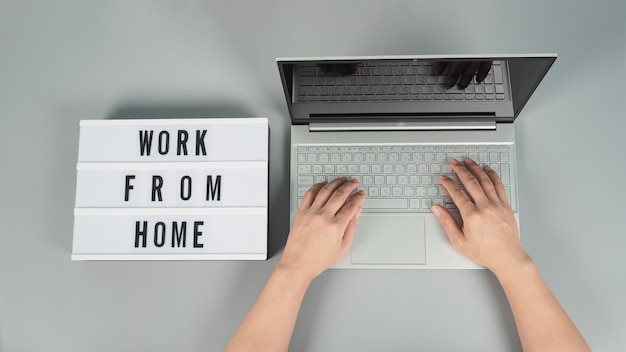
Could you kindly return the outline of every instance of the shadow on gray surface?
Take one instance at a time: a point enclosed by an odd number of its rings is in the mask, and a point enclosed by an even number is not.
[[[502,328],[501,333],[506,334],[510,347],[509,351],[522,351],[521,344],[514,318],[507,299],[502,287],[496,277],[486,269],[483,273],[487,276],[486,280],[490,290],[493,294],[490,300],[497,308],[497,311],[502,313],[497,317],[500,319]]]
[[[273,257],[285,246],[290,228],[289,221],[290,208],[289,199],[289,155],[290,137],[289,133],[273,133],[270,129],[270,159],[269,182],[269,205],[268,212],[269,220],[268,237],[268,259]],[[282,137],[287,139],[278,143],[279,145],[285,146],[279,150],[272,150],[272,144],[277,145],[276,141],[272,142],[272,138],[276,139]],[[276,167],[272,167],[272,165],[284,165],[284,168]],[[272,159],[277,157],[282,158],[282,162]]]
[[[231,118],[252,117],[256,115],[251,112],[239,106],[228,104],[206,104],[208,105],[174,104],[140,104],[130,105],[119,107],[106,117],[106,119],[165,119],[188,118]]]
[[[228,293],[225,298],[211,314],[207,316],[204,322],[206,325],[201,329],[206,333],[199,338],[205,340],[200,344],[215,347],[215,351],[225,349],[228,343],[256,301],[272,272],[274,263],[266,262],[261,263],[241,262],[232,266],[229,274],[233,279],[230,283],[228,288],[221,287]],[[221,342],[224,346],[215,346]]]

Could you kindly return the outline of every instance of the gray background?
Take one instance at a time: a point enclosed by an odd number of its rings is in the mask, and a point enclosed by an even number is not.
[[[552,290],[596,351],[623,351],[626,347],[626,306],[624,212],[625,130],[625,6],[623,1],[520,1],[516,2],[408,1],[14,1],[0,0],[0,322],[2,351],[217,351],[223,349],[257,297],[280,256],[288,231],[288,160],[289,122],[274,57],[331,55],[558,52],[559,58],[517,121],[522,239]],[[271,131],[270,261],[262,262],[70,262],[79,119],[187,117],[212,117],[269,116]],[[521,350],[508,304],[495,278],[487,271],[358,271],[332,270],[317,278],[306,295],[291,344],[294,351],[458,351],[516,351]]]

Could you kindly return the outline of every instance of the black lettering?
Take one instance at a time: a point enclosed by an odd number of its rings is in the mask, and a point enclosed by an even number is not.
[[[166,231],[165,224],[162,222],[158,222],[155,224],[154,231],[154,245],[157,247],[161,247],[164,245],[165,241],[165,229]],[[159,242],[159,239],[159,229],[161,229],[161,238]]]
[[[139,134],[140,155],[142,156],[145,154],[149,156],[150,155],[152,139],[153,137],[153,130],[147,131],[149,130],[145,130],[141,131],[140,129]]]
[[[161,190],[163,183],[163,179],[161,176],[157,175],[153,175],[152,184],[152,201],[154,202],[156,198],[157,194],[158,196],[158,201],[162,201],[162,197]]]
[[[178,130],[178,138],[177,155],[181,155],[181,151],[182,149],[184,155],[187,155],[187,148],[186,144],[188,139],[188,132],[185,130]]]
[[[180,191],[180,195],[181,199],[186,201],[190,199],[192,192],[192,181],[190,176],[184,176],[181,178]],[[185,196],[185,184],[187,184],[187,193]]]
[[[198,228],[203,225],[203,221],[195,221],[194,224],[194,248],[203,248],[203,244],[202,243],[198,243],[198,237],[202,236],[202,233]]]
[[[182,243],[182,247],[186,247],[186,222],[183,221],[181,225],[180,232],[177,225],[177,222],[173,222],[172,226],[172,248],[177,247],[181,247],[181,241]]]
[[[169,132],[167,131],[161,131],[159,134],[158,146],[158,150],[161,155],[166,155],[169,151]],[[163,144],[163,138],[165,135],[165,141]]]
[[[206,135],[207,130],[196,130],[196,155],[200,155],[200,150],[202,150],[202,155],[206,155],[206,147],[205,149],[204,139]]]
[[[142,240],[142,245],[140,246],[146,248],[146,238],[147,236],[146,231],[147,225],[147,221],[143,221],[143,229],[140,228],[140,221],[136,221],[135,242],[135,248],[139,247],[140,236]]]
[[[125,185],[125,194],[124,199],[125,201],[129,201],[129,191],[130,189],[134,189],[134,186],[131,185],[130,182],[131,179],[135,179],[135,175],[126,175],[125,180],[126,180]]]
[[[211,201],[215,200],[220,201],[221,193],[221,175],[217,175],[216,177],[215,184],[213,184],[212,175],[208,175],[207,178],[207,182],[206,201],[212,200]]]

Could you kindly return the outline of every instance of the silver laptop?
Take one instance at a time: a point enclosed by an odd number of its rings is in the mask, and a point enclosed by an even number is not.
[[[290,214],[293,221],[305,191],[315,183],[343,176],[359,179],[366,196],[350,254],[337,264],[336,268],[404,268],[408,269],[441,268],[481,268],[454,250],[430,208],[434,204],[441,204],[460,220],[457,209],[438,179],[443,174],[455,178],[448,164],[453,159],[463,160],[468,157],[497,171],[502,179],[516,218],[519,222],[516,152],[514,121],[556,58],[555,54],[536,55],[398,56],[359,57],[281,58],[277,61],[291,120]]]

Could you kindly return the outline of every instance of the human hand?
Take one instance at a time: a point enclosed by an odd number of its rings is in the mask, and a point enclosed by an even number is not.
[[[471,82],[472,78],[476,75],[476,82],[480,83],[484,80],[492,66],[492,61],[455,61],[453,62],[435,62],[433,66],[433,73],[436,75],[440,75],[445,73],[448,68],[446,80],[446,89],[449,89],[453,87],[458,83],[458,89],[465,89]]]
[[[530,259],[521,244],[518,228],[503,185],[498,175],[487,166],[483,169],[471,159],[465,159],[463,164],[456,160],[451,161],[451,167],[467,191],[462,190],[456,182],[445,176],[441,176],[441,182],[448,192],[459,210],[463,221],[462,229],[446,208],[436,205],[431,208],[446,232],[453,247],[470,259],[486,267],[496,274],[521,262]]]
[[[295,218],[279,265],[293,270],[311,280],[333,265],[348,253],[354,237],[357,219],[361,211],[360,205],[365,197],[365,193],[361,191],[351,194],[358,186],[358,180],[348,180],[343,176],[329,183],[324,182],[313,185],[305,194]]]

